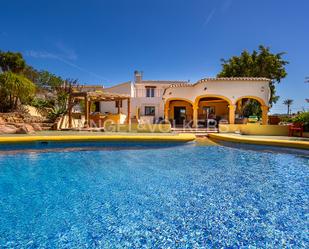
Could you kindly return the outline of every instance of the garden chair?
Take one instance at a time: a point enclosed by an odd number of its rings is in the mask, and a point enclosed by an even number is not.
[[[290,125],[289,126],[289,136],[294,136],[294,132],[298,132],[300,135],[301,138],[303,135],[303,124],[301,123],[295,123]]]

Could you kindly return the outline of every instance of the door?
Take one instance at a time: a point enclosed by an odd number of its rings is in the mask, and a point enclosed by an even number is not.
[[[183,125],[185,120],[186,120],[186,107],[174,107],[174,118],[176,125]]]

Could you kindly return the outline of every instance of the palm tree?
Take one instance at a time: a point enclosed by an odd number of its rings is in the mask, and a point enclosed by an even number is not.
[[[284,103],[282,104],[287,105],[287,114],[290,115],[291,109],[290,111],[290,107],[293,103],[293,100],[291,99],[287,99],[282,102]]]
[[[25,103],[32,97],[35,92],[35,86],[33,82],[21,75],[16,74],[11,72],[12,71],[8,71],[0,74],[0,111],[3,112],[12,111],[17,109],[19,103]]]

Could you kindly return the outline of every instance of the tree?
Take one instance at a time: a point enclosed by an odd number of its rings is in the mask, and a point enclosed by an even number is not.
[[[14,73],[20,73],[25,69],[26,65],[25,61],[21,53],[16,53],[8,51],[9,52],[4,52],[0,51],[0,67],[3,72],[11,71]]]
[[[243,116],[248,118],[250,116],[256,116],[261,117],[262,112],[260,107],[260,103],[256,100],[252,99],[253,100],[247,99],[244,102],[242,109],[242,114]]]
[[[291,99],[287,99],[282,102],[284,103],[282,104],[287,105],[287,114],[289,115],[291,111],[290,108],[290,107],[293,103],[293,100]]]
[[[222,59],[222,71],[216,76],[221,77],[265,77],[271,79],[270,85],[271,95],[270,102],[270,106],[278,101],[279,97],[276,94],[275,87],[276,83],[280,83],[281,80],[287,76],[287,71],[286,73],[285,66],[289,63],[282,58],[285,53],[283,52],[275,54],[270,51],[270,48],[260,45],[257,52],[255,49],[252,53],[250,53],[244,49],[240,56],[234,56],[227,60]]]
[[[65,81],[59,76],[57,76],[47,71],[42,70],[44,71],[38,71],[38,76],[36,80],[34,82],[40,87],[44,89],[53,91],[57,89],[63,85]]]
[[[28,79],[21,75],[19,75],[9,71],[0,74],[0,111],[5,112],[15,110],[18,108],[18,103],[27,103],[35,93],[35,85]]]
[[[72,103],[69,99],[70,95],[76,90],[79,88],[77,80],[69,79],[63,80],[63,84],[58,86],[54,88],[55,93],[56,91],[56,96],[55,103],[51,111],[48,116],[50,120],[54,120],[58,117],[64,114],[66,114],[69,109],[73,108],[73,106],[77,103]]]
[[[22,73],[24,76],[30,80],[35,83],[37,80],[39,76],[39,72],[35,69],[32,67],[28,65],[26,65]]]

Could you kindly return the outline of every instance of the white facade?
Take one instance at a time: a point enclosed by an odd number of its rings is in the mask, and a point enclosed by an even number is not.
[[[141,81],[143,82],[135,83],[134,86],[135,92],[134,97],[132,102],[134,103],[135,110],[139,110],[139,116],[141,117],[152,116],[146,111],[154,107],[154,113],[153,118],[155,119],[164,118],[164,103],[162,99],[165,89],[166,89],[176,82],[153,81]],[[146,94],[148,90],[148,95]]]
[[[235,110],[237,101],[246,98],[252,98],[259,101],[263,111],[264,123],[267,122],[267,115],[270,96],[269,79],[263,78],[251,78],[247,77],[241,78],[206,78],[201,80],[194,84],[184,81],[158,81],[142,80],[142,76],[139,72],[135,72],[135,82],[130,81],[108,88],[103,91],[131,95],[131,118],[137,118],[141,121],[152,122],[169,117],[170,105],[173,101],[179,100],[188,102],[191,106],[193,111],[193,118],[197,119],[199,105],[199,101],[203,98],[218,98],[226,101],[229,109],[229,119],[230,123],[234,123]],[[99,110],[103,113],[117,113],[118,109],[114,102],[101,102]],[[122,103],[121,113],[127,114],[127,103]]]
[[[131,83],[131,81],[116,85],[112,87],[103,89],[106,92],[110,92],[123,94],[127,94],[131,96],[131,118],[137,117],[144,120],[148,120],[148,122],[153,122],[161,118],[164,119],[164,102],[162,98],[164,93],[167,88],[174,84],[185,83],[189,83],[184,81],[147,81],[142,80],[141,75],[136,73],[135,81]],[[101,102],[100,107],[100,111],[103,113],[117,113],[118,109],[115,104],[115,102]],[[122,103],[121,113],[127,114],[127,102]],[[146,112],[154,108],[154,113]]]
[[[133,99],[134,95],[134,85],[130,82],[132,81],[128,81],[114,86],[109,88],[104,88],[104,92],[116,93],[121,94],[126,94],[132,97]],[[103,113],[117,113],[118,111],[118,107],[117,109],[116,105],[114,101],[112,102],[101,102],[100,105],[100,112]],[[127,101],[123,101],[121,109],[121,113],[126,114],[127,112]],[[131,105],[131,110],[133,110],[132,107]],[[132,113],[133,115],[135,114],[133,113]]]
[[[167,101],[170,99],[185,99],[193,103],[201,96],[210,97],[214,96],[217,97],[222,97],[222,99],[226,99],[231,105],[235,105],[238,100],[248,97],[257,99],[262,105],[268,106],[270,97],[269,79],[263,78],[206,78],[201,80],[194,84],[190,84],[174,85],[169,88],[166,92],[164,96],[164,100]]]

